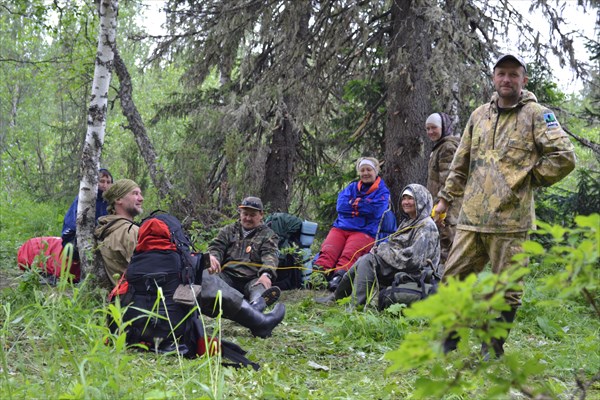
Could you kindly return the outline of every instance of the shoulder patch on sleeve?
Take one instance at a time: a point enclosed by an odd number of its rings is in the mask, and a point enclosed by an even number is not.
[[[548,128],[557,127],[559,126],[559,124],[554,114],[555,113],[549,112],[545,113],[544,112],[543,118],[544,116],[544,120]]]

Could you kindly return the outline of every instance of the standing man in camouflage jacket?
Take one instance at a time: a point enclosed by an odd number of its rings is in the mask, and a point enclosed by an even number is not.
[[[228,284],[242,293],[252,306],[261,311],[276,301],[280,294],[280,288],[271,285],[277,276],[276,269],[278,265],[278,237],[275,232],[263,223],[264,211],[261,199],[257,197],[246,197],[238,208],[240,213],[240,220],[221,229],[217,236],[210,244],[208,250],[210,254],[212,267],[221,271],[219,277]]]
[[[510,266],[512,256],[521,251],[521,245],[528,237],[528,230],[533,227],[534,215],[533,189],[537,187],[549,186],[559,181],[571,172],[575,165],[574,148],[551,110],[539,104],[533,94],[523,89],[528,81],[526,65],[518,55],[506,54],[497,59],[493,71],[493,82],[496,90],[490,102],[479,107],[472,114],[466,127],[435,211],[439,217],[456,198],[464,197],[457,225],[457,233],[445,269],[444,277],[457,276],[462,279],[471,273],[479,273],[489,260],[493,273],[500,273]],[[522,292],[506,292],[507,303],[511,305],[512,310],[502,312],[501,320],[513,323]],[[482,354],[488,359],[490,344],[497,358],[503,354],[504,339],[498,338],[482,346]],[[459,339],[451,332],[444,344],[444,352],[455,350]]]

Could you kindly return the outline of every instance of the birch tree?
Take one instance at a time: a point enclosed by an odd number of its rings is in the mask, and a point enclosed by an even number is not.
[[[95,202],[97,191],[99,161],[104,141],[107,114],[108,94],[113,67],[117,23],[118,5],[118,0],[99,0],[97,4],[100,18],[100,29],[98,35],[98,44],[88,117],[88,127],[80,166],[81,178],[79,193],[79,201],[77,213],[77,240],[81,262],[82,272],[82,278],[90,272],[100,280],[107,275],[104,270],[99,264],[95,264],[92,249],[94,245],[93,231],[95,226]]]

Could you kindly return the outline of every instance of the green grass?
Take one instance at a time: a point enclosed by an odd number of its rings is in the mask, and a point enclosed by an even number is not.
[[[281,300],[287,307],[286,318],[268,340],[253,338],[249,331],[230,321],[204,320],[208,330],[219,325],[223,338],[238,344],[248,351],[247,357],[261,365],[261,370],[221,368],[216,358],[190,360],[127,349],[121,338],[110,335],[105,325],[106,317],[105,293],[82,286],[74,286],[64,281],[54,288],[41,285],[35,273],[23,273],[16,267],[16,248],[28,237],[41,234],[43,226],[58,226],[50,208],[38,212],[33,203],[22,202],[46,223],[26,221],[18,225],[15,220],[27,216],[24,211],[7,212],[8,207],[0,206],[3,239],[0,243],[0,371],[0,398],[5,399],[269,399],[391,399],[420,398],[416,391],[419,379],[435,377],[441,370],[454,375],[464,353],[454,353],[445,358],[440,355],[437,369],[385,373],[391,362],[383,355],[398,348],[409,333],[424,333],[429,327],[424,321],[406,319],[389,312],[363,311],[347,311],[344,305],[325,306],[314,302],[314,297],[326,295],[324,291],[303,290],[283,292]],[[600,369],[600,322],[589,305],[577,298],[551,303],[552,294],[537,291],[537,280],[551,272],[532,265],[533,272],[526,280],[526,296],[506,345],[507,359],[521,369],[531,359],[537,359],[544,369],[532,374],[522,387],[542,390],[550,398],[583,398],[577,382],[586,387],[586,399],[600,399],[600,384],[590,382]],[[465,359],[462,379],[465,383],[465,391],[445,394],[446,399],[487,399],[490,379],[514,379],[506,363],[494,362],[479,365],[479,374],[468,368],[470,360]],[[495,398],[527,398],[521,391],[513,389]],[[478,354],[480,344],[473,340],[469,344],[471,354]]]
[[[41,286],[26,273],[20,287],[3,289],[1,294],[0,329],[1,358],[0,389],[3,399],[40,398],[139,399],[219,398],[242,399],[317,399],[410,398],[417,378],[414,372],[385,374],[389,361],[383,359],[384,354],[398,347],[406,333],[422,330],[427,327],[400,317],[374,312],[346,312],[343,306],[324,306],[313,302],[313,298],[324,293],[305,290],[284,292],[282,298],[288,311],[284,322],[275,329],[272,338],[264,340],[252,337],[248,330],[228,321],[222,323],[223,338],[237,343],[249,351],[248,358],[261,364],[261,370],[220,368],[205,358],[189,360],[126,349],[118,345],[104,345],[108,332],[104,324],[106,318],[101,293],[78,287],[50,288]],[[525,360],[537,356],[547,369],[532,382],[547,387],[558,399],[575,393],[577,379],[588,381],[600,364],[598,349],[599,325],[584,304],[566,303],[565,308],[550,314],[526,301],[507,343],[507,354]],[[469,396],[456,398],[483,398],[485,380],[480,377],[467,375],[473,382]],[[536,322],[539,317],[546,318],[560,328],[561,334],[550,334]],[[500,376],[509,374],[501,363],[490,363],[486,372]],[[588,399],[599,395],[598,383],[589,389]],[[474,352],[478,351],[478,343],[471,343]],[[207,320],[207,327],[216,322]]]

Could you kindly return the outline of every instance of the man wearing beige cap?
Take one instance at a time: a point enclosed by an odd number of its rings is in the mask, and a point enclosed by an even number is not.
[[[99,250],[103,258],[107,274],[112,283],[116,284],[119,276],[123,274],[133,254],[137,241],[139,228],[132,220],[143,212],[142,206],[144,199],[137,183],[129,179],[119,179],[102,195],[108,204],[107,210],[109,214],[98,219],[98,225],[94,233],[99,242]]]
[[[222,228],[218,235],[210,244],[208,249],[211,259],[211,267],[220,270],[219,277],[243,294],[255,308],[261,311],[277,300],[280,294],[280,288],[271,285],[277,275],[276,270],[278,263],[278,237],[275,232],[263,223],[264,211],[262,202],[260,198],[251,196],[244,198],[239,207],[240,220]]]

